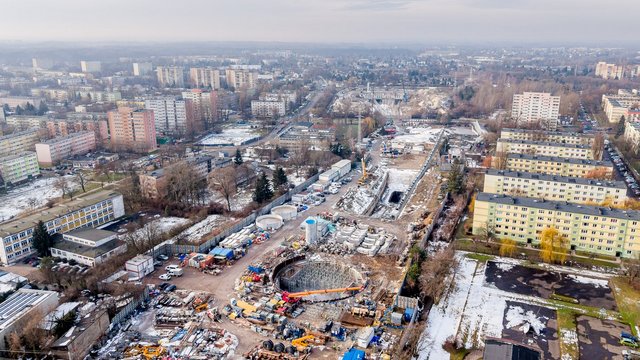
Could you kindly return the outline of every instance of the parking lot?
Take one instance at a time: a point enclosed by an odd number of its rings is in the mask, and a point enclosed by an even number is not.
[[[605,153],[603,158],[606,160],[610,160],[614,163],[615,173],[615,180],[623,181],[627,184],[628,190],[628,195],[632,197],[640,197],[640,186],[638,184],[631,171],[627,166],[624,161],[621,154],[617,152],[617,151],[610,143],[605,146]]]
[[[630,328],[626,325],[615,321],[584,316],[577,317],[577,324],[580,358],[583,359],[623,359],[622,350],[628,349],[619,343],[621,331],[630,332]]]

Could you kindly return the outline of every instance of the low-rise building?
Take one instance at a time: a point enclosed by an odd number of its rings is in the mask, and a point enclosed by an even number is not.
[[[39,164],[44,167],[50,167],[58,164],[63,160],[79,155],[84,155],[96,149],[96,139],[94,131],[81,131],[64,136],[51,139],[43,143],[36,144],[35,146]]]
[[[484,192],[488,193],[535,198],[541,198],[554,201],[563,201],[581,204],[599,204],[606,201],[613,205],[622,205],[627,199],[627,187],[623,181],[603,181],[599,180],[522,172],[488,169],[484,178]]]
[[[573,132],[554,131],[519,129],[505,128],[501,130],[500,137],[501,139],[510,140],[517,140],[538,141],[579,145],[587,145],[592,146],[595,136],[594,134],[577,133]]]
[[[549,156],[567,158],[583,159],[594,160],[594,153],[590,145],[576,144],[571,144],[551,142],[536,141],[524,140],[498,139],[496,147],[496,154],[501,152],[508,153],[525,154]]]
[[[636,122],[626,122],[625,125],[624,135],[623,136],[625,141],[632,146],[636,152],[640,147],[640,123]]]
[[[0,136],[0,157],[2,157],[26,151],[33,151],[35,148],[35,144],[40,141],[40,134],[38,129],[30,129],[24,131],[16,132],[8,135]]]
[[[0,304],[0,350],[6,349],[7,344],[4,342],[9,338],[9,334],[19,329],[24,326],[36,316],[44,316],[58,305],[58,292],[50,291],[27,289],[19,289]]]
[[[570,249],[618,257],[637,258],[640,253],[640,211],[622,210],[603,207],[572,204],[567,202],[549,201],[541,199],[518,197],[485,193],[479,193],[475,200],[473,220],[473,235],[485,236],[488,232],[500,239],[509,238],[522,243],[539,244],[542,231],[548,228],[554,228],[569,240]]]
[[[105,261],[110,257],[124,253],[127,247],[125,243],[117,238],[117,234],[113,232],[99,229],[78,229],[62,234],[56,234],[55,244],[50,248],[52,256],[58,257],[70,260],[74,260],[81,264],[87,265],[92,267]]]
[[[40,175],[40,170],[35,152],[25,152],[0,158],[0,186],[3,181],[5,185],[14,185],[34,178]]]
[[[597,171],[603,172],[604,178],[612,178],[614,173],[613,164],[609,161],[601,161],[582,159],[562,158],[558,157],[521,154],[508,154],[506,158],[505,170],[524,172],[538,173],[553,175],[580,177],[587,177]]]
[[[278,139],[278,143],[281,148],[285,148],[293,152],[302,150],[304,147],[304,150],[329,150],[331,142],[335,141],[335,128],[331,127],[323,128],[318,125],[315,125],[309,122],[300,122],[292,125],[286,130],[282,132]]]
[[[73,199],[58,204],[51,208],[47,208],[35,213],[15,218],[0,224],[0,239],[2,243],[0,250],[0,263],[5,264],[13,264],[34,253],[33,242],[33,231],[38,222],[42,221],[50,234],[63,233],[79,228],[96,227],[119,218],[125,215],[123,198],[121,194],[105,190],[84,194]]]
[[[48,116],[42,116],[20,115],[12,115],[6,117],[6,123],[12,126],[16,129],[23,130],[34,128],[39,128],[43,127],[48,120]]]
[[[122,94],[118,91],[109,91],[79,90],[75,92],[75,96],[82,99],[89,100],[96,102],[115,102],[122,99]]]
[[[622,117],[626,116],[629,109],[638,106],[640,103],[640,95],[622,91],[617,94],[611,95],[602,95],[602,106],[609,122],[614,123],[618,123]]]
[[[107,333],[110,325],[109,317],[106,309],[98,308],[89,313],[80,312],[79,317],[79,322],[51,345],[51,349],[57,358],[72,360],[80,360],[85,359],[96,342]]]
[[[67,90],[62,89],[40,88],[31,89],[31,96],[39,98],[44,98],[51,101],[62,102],[69,100],[69,94]]]

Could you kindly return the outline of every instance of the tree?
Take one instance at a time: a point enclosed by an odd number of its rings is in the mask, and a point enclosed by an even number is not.
[[[76,175],[76,178],[84,194],[85,191],[86,193],[86,186],[87,180],[86,176],[82,171],[78,171]]]
[[[475,197],[472,196],[472,197],[469,203],[468,207],[468,211],[471,215],[474,211],[475,207]]]
[[[288,183],[288,180],[285,172],[283,168],[278,166],[276,166],[276,168],[273,174],[273,178],[272,183],[273,181],[274,188],[280,188]]]
[[[65,334],[70,328],[74,326],[76,320],[77,312],[74,310],[72,310],[63,315],[61,318],[56,318],[53,330],[54,335],[58,338]]]
[[[39,256],[44,257],[50,255],[50,248],[53,244],[53,237],[49,233],[44,225],[43,221],[39,221],[34,229],[33,236],[33,245],[37,252]]]
[[[464,171],[462,166],[459,160],[455,159],[451,167],[448,178],[447,183],[447,190],[452,194],[458,194],[462,192],[464,183]]]
[[[231,212],[231,197],[236,194],[237,190],[237,184],[238,180],[237,175],[237,171],[232,167],[226,167],[213,172],[209,175],[210,183],[210,188],[215,191],[219,192],[225,199],[227,204],[227,210]]]
[[[629,284],[634,284],[639,277],[640,279],[640,263],[639,259],[634,259],[625,264],[625,274],[627,277]]]
[[[202,178],[192,164],[187,162],[180,162],[168,168],[165,174],[167,194],[167,199],[173,202],[187,204],[203,204],[206,190],[206,179]]]
[[[592,145],[592,154],[595,160],[601,160],[604,150],[604,135],[601,133],[599,133],[595,135]]]
[[[585,173],[585,178],[589,179],[606,180],[610,180],[611,178],[611,172],[605,167],[597,167]]]
[[[243,162],[242,154],[241,153],[240,149],[237,148],[236,151],[234,159],[234,164],[237,166],[241,165]]]
[[[54,188],[58,189],[62,194],[62,198],[64,198],[66,194],[71,200],[73,197],[73,192],[69,183],[65,177],[59,177],[54,184]]]
[[[49,110],[48,106],[46,105],[44,101],[41,101],[38,108],[37,113],[37,115],[41,116],[46,114]]]
[[[499,251],[500,256],[507,257],[511,257],[515,254],[516,248],[516,241],[512,239],[506,238],[505,238],[501,240],[501,243]]]
[[[508,153],[504,151],[501,151],[496,153],[494,157],[492,157],[493,166],[497,169],[500,170],[505,170],[507,166]]]
[[[313,166],[307,169],[307,178],[310,178],[318,174],[319,172],[318,168]]]
[[[617,124],[616,123],[616,128],[615,137],[616,139],[623,135],[625,131],[625,116],[621,116],[621,117]]]
[[[444,291],[447,285],[446,279],[450,275],[457,265],[454,252],[452,247],[447,247],[447,248],[439,251],[432,255],[425,261],[422,264],[419,277],[420,292],[423,297],[429,297],[436,303],[438,302]]]
[[[269,181],[266,175],[263,171],[262,174],[258,178],[256,182],[256,186],[254,191],[253,200],[259,203],[262,203],[267,201],[273,197],[273,192]]]
[[[548,227],[542,231],[540,235],[541,257],[544,262],[551,263],[558,263],[562,264],[567,258],[569,240],[554,227]]]

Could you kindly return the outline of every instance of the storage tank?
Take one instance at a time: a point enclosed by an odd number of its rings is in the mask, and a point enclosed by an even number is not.
[[[317,241],[317,220],[313,218],[310,218],[305,221],[306,228],[305,235],[305,239],[308,245],[315,244]]]
[[[265,230],[276,230],[280,228],[283,224],[283,219],[281,216],[273,214],[269,214],[267,215],[263,215],[256,218],[256,226]]]
[[[281,205],[275,207],[271,210],[271,214],[277,215],[282,217],[283,220],[286,221],[296,218],[297,214],[297,207],[290,205]]]

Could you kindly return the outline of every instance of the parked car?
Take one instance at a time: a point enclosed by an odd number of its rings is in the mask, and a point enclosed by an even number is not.
[[[166,261],[170,258],[168,256],[164,254],[161,254],[157,256],[157,259],[161,261]]]
[[[171,279],[173,277],[168,273],[166,273],[159,276],[160,281],[161,280],[165,280],[166,281]]]
[[[177,286],[172,284],[172,285],[167,286],[164,290],[165,293],[171,292],[175,290],[176,290]]]
[[[179,269],[181,268],[177,265],[175,265],[171,264],[173,265],[169,265],[165,267],[165,269],[168,273],[169,272],[173,270]]]
[[[160,290],[164,290],[167,287],[171,285],[170,283],[164,282],[160,284],[159,283],[158,287]]]

